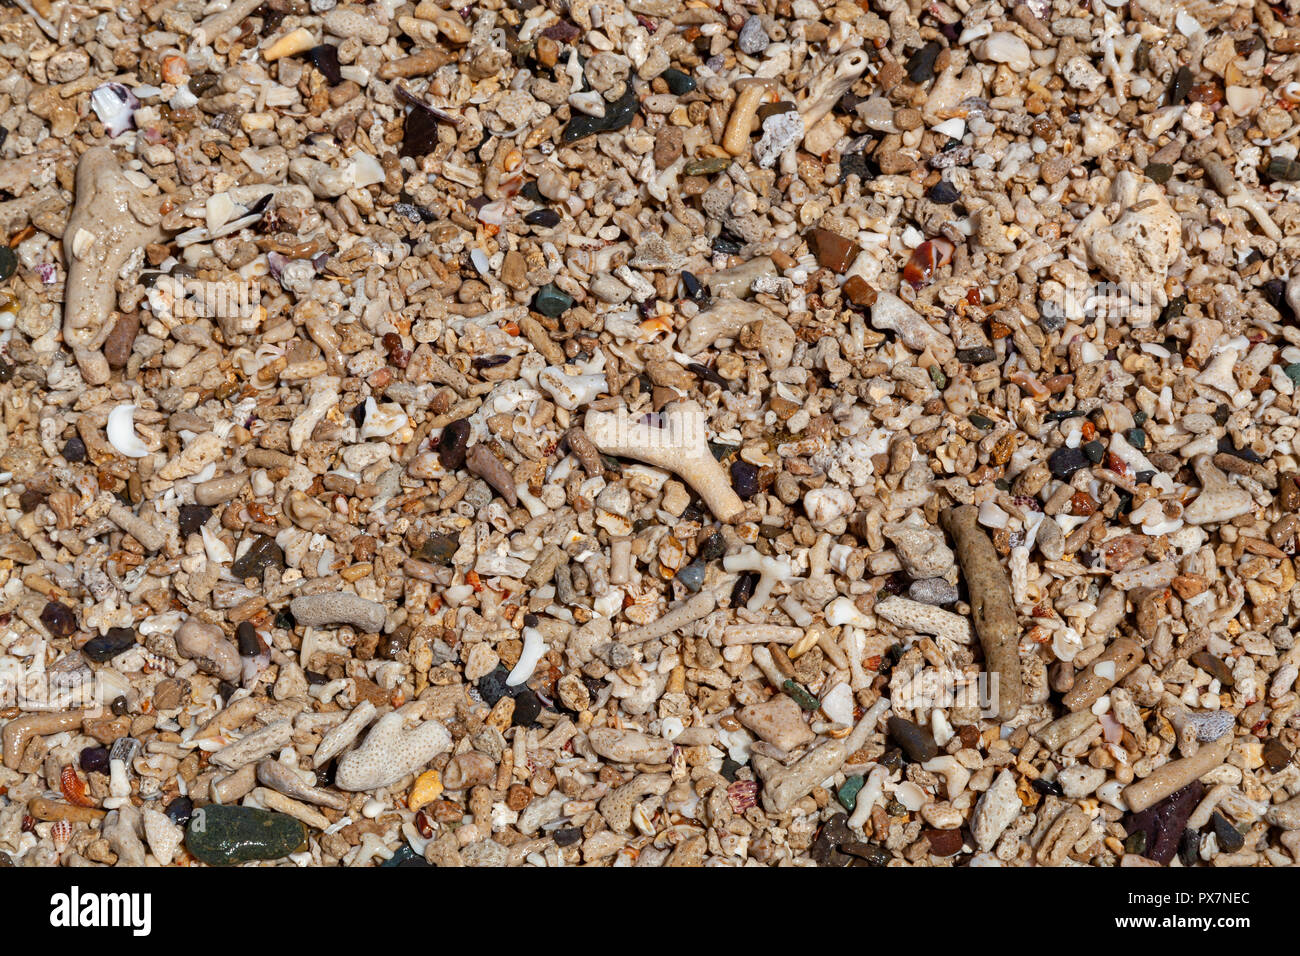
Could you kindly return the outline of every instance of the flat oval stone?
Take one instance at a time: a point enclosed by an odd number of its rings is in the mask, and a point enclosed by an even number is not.
[[[294,852],[307,841],[307,828],[302,822],[286,814],[254,808],[237,806],[208,805],[194,811],[187,826],[185,844],[190,853],[202,862],[216,866],[235,864],[256,860],[275,860]]]

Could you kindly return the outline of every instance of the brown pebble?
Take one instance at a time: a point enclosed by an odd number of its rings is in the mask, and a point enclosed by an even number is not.
[[[855,305],[861,307],[868,307],[874,304],[877,298],[877,291],[873,288],[860,276],[855,275],[849,278],[845,283],[842,290],[846,297]]]
[[[653,155],[656,168],[661,170],[667,168],[683,154],[684,132],[681,127],[667,125],[660,128],[656,135]]]
[[[1223,687],[1228,688],[1232,687],[1234,683],[1233,675],[1227,664],[1219,658],[1205,651],[1200,651],[1190,655],[1189,662],[1217,679]]]
[[[1263,745],[1262,758],[1270,771],[1276,773],[1285,768],[1291,761],[1292,753],[1278,738],[1271,738]]]
[[[855,242],[827,229],[814,227],[805,234],[806,241],[821,266],[839,274],[845,273],[861,251],[861,247]]]
[[[930,851],[934,856],[943,857],[952,856],[961,850],[963,843],[961,829],[948,829],[944,830],[927,828],[921,832],[930,844]]]
[[[137,313],[124,314],[118,313],[112,330],[104,341],[103,353],[111,368],[121,368],[125,367],[131,355],[134,342],[140,327],[139,317]]]

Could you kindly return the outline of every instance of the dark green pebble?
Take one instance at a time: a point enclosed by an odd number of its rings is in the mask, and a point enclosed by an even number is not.
[[[929,370],[930,377],[936,388],[942,389],[946,387],[947,381],[947,377],[938,365],[932,365]]]
[[[973,414],[968,417],[970,424],[979,429],[986,431],[994,427],[994,421],[982,415],[977,414]]]
[[[1300,180],[1300,163],[1293,159],[1288,159],[1277,157],[1272,157],[1267,168],[1268,175],[1275,180],[1288,181]]]
[[[847,811],[851,812],[855,811],[858,795],[865,782],[865,778],[861,775],[853,775],[847,779],[837,792],[836,797],[838,801]]]
[[[1089,461],[1095,464],[1101,463],[1105,456],[1105,446],[1099,441],[1095,441],[1086,442],[1082,447],[1083,452]]]
[[[557,318],[574,305],[574,300],[553,284],[547,284],[539,289],[533,299],[533,308],[538,312],[550,318]]]
[[[202,862],[216,866],[235,864],[257,860],[276,860],[295,852],[306,843],[308,829],[302,822],[286,814],[242,806],[207,805],[193,812],[186,831],[185,844],[190,853]]]
[[[820,707],[820,700],[797,682],[792,679],[787,679],[783,685],[783,691],[788,695],[804,710],[812,712]]]
[[[1139,450],[1143,450],[1146,445],[1146,434],[1141,428],[1132,428],[1126,434],[1126,438],[1131,446]]]
[[[693,77],[683,71],[673,68],[669,68],[660,74],[672,94],[680,96],[695,91],[697,84]]]

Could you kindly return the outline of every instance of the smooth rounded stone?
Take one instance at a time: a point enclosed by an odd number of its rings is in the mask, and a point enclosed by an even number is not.
[[[856,858],[854,865],[864,865],[872,867],[882,867],[887,866],[891,858],[889,851],[879,845],[854,841],[847,841],[840,845],[839,850]]]
[[[1006,32],[996,32],[987,37],[978,47],[977,52],[981,59],[996,63],[1005,63],[1014,73],[1023,73],[1029,70],[1033,64],[1028,46],[1024,40],[1012,33]]]
[[[688,591],[695,593],[699,591],[705,579],[706,569],[703,563],[696,560],[678,572],[675,579],[683,585]]]
[[[230,865],[252,861],[280,859],[296,851],[306,843],[307,831],[305,824],[287,814],[242,806],[226,806],[211,804],[193,811],[186,829],[185,844],[189,852],[202,862],[216,866]]]
[[[71,636],[77,630],[77,619],[74,611],[67,606],[56,601],[48,601],[39,616],[41,623],[53,637],[60,638]]]
[[[951,604],[957,601],[959,597],[959,592],[957,586],[941,578],[926,578],[911,582],[908,591],[908,598],[918,602],[938,606]]]
[[[1052,475],[1061,481],[1067,481],[1079,470],[1089,465],[1089,459],[1081,449],[1063,446],[1055,451],[1049,456],[1048,465]]]
[[[534,298],[532,306],[534,310],[550,318],[557,318],[574,305],[574,300],[553,284],[547,284],[539,289]]]
[[[174,638],[178,652],[184,657],[195,661],[199,669],[222,680],[235,681],[241,673],[242,665],[236,645],[226,637],[220,627],[191,616],[182,623],[175,633]]]
[[[742,52],[749,55],[754,55],[760,53],[766,49],[771,42],[759,16],[750,16],[740,30],[737,41],[737,45]]]
[[[465,464],[467,444],[470,435],[471,427],[467,419],[458,419],[444,427],[439,437],[438,448],[439,461],[443,468],[452,471],[459,469]]]
[[[928,729],[899,716],[891,716],[886,723],[889,736],[897,743],[912,762],[922,763],[937,757],[939,750],[933,736]]]
[[[745,706],[735,715],[741,724],[762,739],[786,751],[790,751],[811,741],[815,736],[804,719],[803,712],[798,703],[788,696],[779,694],[764,702]]]
[[[670,92],[675,95],[681,96],[694,91],[697,85],[695,79],[683,71],[674,68],[670,68],[663,71],[660,75],[668,86]]]
[[[927,828],[922,830],[922,835],[929,844],[931,854],[938,857],[946,857],[954,855],[961,851],[964,842],[961,829],[941,829]]]
[[[79,755],[79,767],[88,773],[95,772],[108,773],[110,768],[109,750],[103,746],[94,746],[83,749]]]

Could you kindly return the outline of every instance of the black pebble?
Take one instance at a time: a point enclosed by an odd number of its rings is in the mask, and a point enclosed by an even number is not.
[[[194,504],[181,505],[179,510],[178,523],[180,532],[183,537],[198,533],[200,528],[211,517],[212,511],[211,507]]]
[[[959,197],[959,193],[955,186],[945,180],[940,180],[930,189],[928,198],[934,203],[945,205],[955,202]]]
[[[478,680],[477,689],[484,702],[493,707],[503,697],[512,695],[512,689],[505,683],[509,671],[499,665],[496,669]]]
[[[341,83],[342,79],[338,56],[338,48],[330,44],[323,44],[311,49],[308,53],[313,64],[331,86]]]
[[[938,746],[929,730],[920,725],[901,717],[893,716],[888,719],[887,724],[888,734],[903,750],[912,762],[921,763],[934,758],[938,753]]]
[[[466,458],[466,448],[470,432],[469,420],[461,419],[450,423],[445,427],[440,435],[438,449],[439,461],[446,470],[456,470],[463,466]]]
[[[958,350],[956,354],[959,361],[970,364],[983,364],[994,360],[996,356],[995,350],[990,346],[982,346],[973,348]]]
[[[556,845],[560,847],[567,847],[575,844],[581,840],[582,836],[582,829],[578,827],[570,827],[558,829],[553,833],[553,838]]]
[[[82,647],[82,653],[96,663],[104,663],[121,654],[135,646],[135,631],[130,628],[115,627],[109,629],[105,635],[93,638]]]
[[[260,641],[255,628],[249,621],[241,621],[236,628],[236,637],[241,657],[256,657],[261,651]]]
[[[88,772],[94,772],[109,773],[109,753],[106,747],[100,746],[83,748],[79,756],[79,764],[82,770]]]
[[[702,301],[707,298],[702,285],[696,277],[691,273],[687,271],[682,271],[681,277],[683,288],[688,298],[695,301]]]
[[[759,577],[757,573],[751,572],[746,572],[741,574],[733,588],[730,598],[730,607],[734,608],[746,604],[753,595]]]
[[[1220,851],[1230,853],[1240,850],[1244,845],[1244,835],[1216,810],[1211,817],[1211,822]]]
[[[110,709],[115,716],[124,716],[129,713],[129,705],[125,696],[119,696],[113,700]]]
[[[193,800],[186,796],[178,796],[167,805],[164,811],[165,815],[175,823],[182,826],[187,824],[194,810]]]
[[[932,40],[911,56],[908,60],[906,66],[908,78],[915,83],[924,83],[934,76],[933,69],[935,61],[943,46],[937,42]]]
[[[530,212],[523,217],[526,224],[547,228],[551,228],[557,225],[561,222],[561,218],[560,214],[551,209],[544,208]]]
[[[733,760],[729,757],[725,757],[720,770],[721,775],[730,782],[734,782],[737,778],[737,773],[743,765]]]
[[[539,697],[532,690],[524,689],[515,696],[515,707],[512,717],[512,725],[527,727],[534,723],[539,715],[543,706]]]
[[[71,463],[78,463],[85,460],[87,452],[86,446],[80,437],[74,436],[66,441],[62,454],[65,460]]]
[[[1088,464],[1088,458],[1081,449],[1063,446],[1052,453],[1048,460],[1049,468],[1053,476],[1061,480],[1067,480],[1076,472]]]
[[[741,459],[736,459],[730,466],[732,484],[737,495],[746,501],[750,499],[759,491],[758,480],[758,468],[752,464]]]
[[[671,93],[680,96],[696,90],[696,81],[689,74],[673,68],[669,68],[660,74],[668,86]]]

